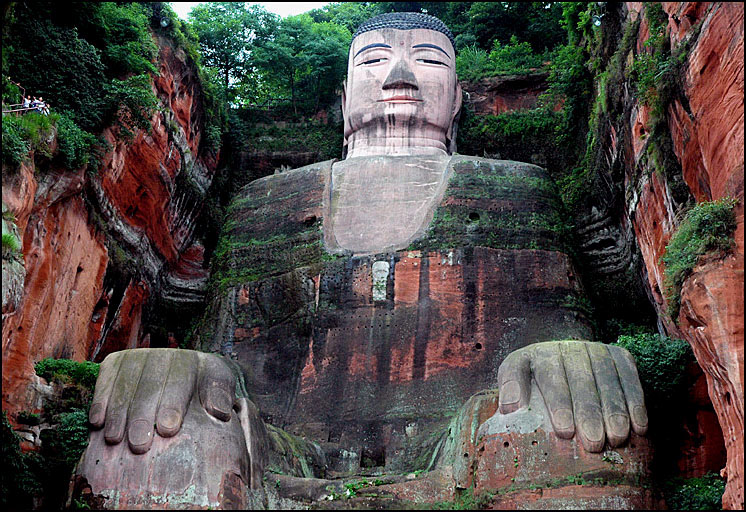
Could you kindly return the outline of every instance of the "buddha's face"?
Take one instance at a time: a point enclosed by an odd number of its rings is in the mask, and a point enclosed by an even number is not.
[[[348,61],[348,75],[343,100],[344,134],[350,150],[349,156],[376,154],[384,146],[388,147],[386,154],[416,154],[424,148],[445,152],[454,119],[461,105],[461,91],[455,74],[455,52],[449,38],[443,33],[427,29],[404,30],[387,28],[365,32],[353,40]]]

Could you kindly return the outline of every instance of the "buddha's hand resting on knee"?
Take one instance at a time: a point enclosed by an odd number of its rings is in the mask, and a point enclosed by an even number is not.
[[[163,437],[173,437],[180,430],[194,393],[198,393],[199,401],[207,413],[221,421],[229,422],[235,401],[235,378],[229,367],[219,356],[195,351],[175,349],[134,349],[109,354],[102,363],[89,414],[89,421],[94,429],[104,428],[104,437],[107,444],[118,444],[126,437],[130,450],[136,454],[145,453],[150,449],[156,432]]]
[[[558,437],[568,439],[577,433],[585,450],[591,452],[600,452],[607,441],[611,447],[619,446],[629,438],[631,428],[637,435],[644,435],[649,424],[642,390],[634,360],[625,348],[599,343],[572,340],[537,343],[515,351],[507,356],[498,370],[499,413],[508,414],[528,405],[531,391],[531,380],[535,380],[548,411],[553,429]]]

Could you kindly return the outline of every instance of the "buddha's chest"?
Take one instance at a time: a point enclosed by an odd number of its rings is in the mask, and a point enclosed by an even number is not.
[[[403,249],[426,230],[447,186],[449,156],[436,157],[392,157],[356,158],[337,163],[332,168],[325,208],[325,241],[328,249],[351,251],[355,254],[371,254]]]

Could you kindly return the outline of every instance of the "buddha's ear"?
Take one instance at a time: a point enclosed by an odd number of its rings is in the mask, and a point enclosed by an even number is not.
[[[348,124],[348,119],[346,109],[346,85],[347,81],[345,80],[342,84],[341,106],[343,122],[344,125],[343,130],[343,134],[347,133]],[[343,153],[346,153],[346,148],[348,144],[347,140],[346,135],[343,135]]]
[[[448,152],[452,154],[456,152],[456,145],[455,140],[457,135],[457,131],[462,105],[462,89],[460,84],[457,80],[454,95],[453,110],[451,116],[451,120],[447,134],[447,140]]]
[[[457,80],[455,90],[455,94],[453,110],[451,118],[451,126],[456,119],[457,119],[461,109],[462,105],[462,89],[460,84]]]

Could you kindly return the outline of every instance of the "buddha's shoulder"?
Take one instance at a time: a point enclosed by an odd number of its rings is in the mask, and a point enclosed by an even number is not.
[[[322,210],[325,185],[333,161],[329,160],[258,179],[242,188],[230,204],[226,221],[223,226],[220,245],[217,250],[219,280],[230,285],[250,282],[286,273],[296,268],[312,265],[322,261]]]
[[[235,196],[229,208],[233,211],[240,210],[246,212],[269,208],[277,212],[287,209],[301,210],[308,207],[320,205],[326,181],[334,160],[327,160],[254,180],[243,187]]]
[[[450,165],[453,172],[465,174],[467,173],[488,174],[506,176],[531,177],[545,179],[549,177],[546,169],[536,165],[524,162],[509,160],[501,160],[458,154],[454,154],[450,161]]]
[[[323,188],[326,177],[330,170],[332,165],[335,160],[332,159],[281,172],[254,180],[242,188],[238,195],[257,194],[262,192],[267,193],[271,196],[281,192],[287,188],[314,188],[320,186]]]
[[[445,196],[499,200],[505,205],[510,201],[512,209],[521,209],[519,203],[528,198],[539,209],[543,209],[548,201],[552,206],[558,197],[556,185],[547,171],[543,168],[533,164],[509,160],[500,160],[455,154],[450,160],[449,183]]]

